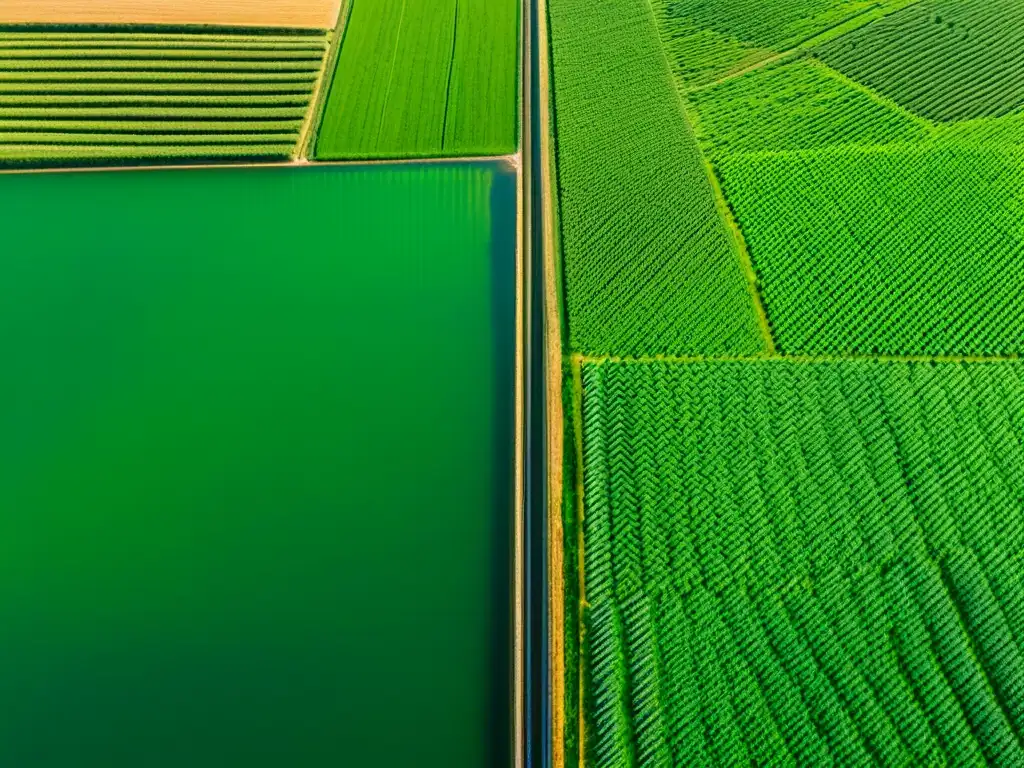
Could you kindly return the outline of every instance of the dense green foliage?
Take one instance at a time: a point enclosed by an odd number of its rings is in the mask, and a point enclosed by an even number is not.
[[[999,146],[1024,146],[1024,107],[1011,114],[995,118],[984,118],[960,122],[940,124],[934,128],[936,134],[942,138],[953,139],[962,144],[983,144]]]
[[[1020,765],[1024,758],[1018,735],[1024,728],[1024,515],[1024,370],[1019,363],[959,364],[849,362],[800,364],[778,361],[690,364],[583,364],[585,595],[584,669],[588,764],[596,766],[771,765]]]
[[[678,77],[685,86],[700,86],[771,56],[865,11],[880,4],[875,0],[730,0],[650,0],[656,12],[666,52]]]
[[[1024,361],[1024,207],[1024,6],[1014,0],[777,0],[551,0],[565,302],[571,347],[582,370],[582,516],[581,626],[566,627],[568,664],[582,658],[582,701],[574,673],[566,673],[566,713],[582,713],[584,763],[591,766],[890,765],[1024,765]],[[719,342],[751,315],[723,267],[748,258],[774,349]],[[720,260],[718,233],[733,217],[742,239],[739,261]],[[701,205],[705,162],[721,186],[718,211]],[[570,727],[563,742],[570,759],[580,745]],[[571,566],[578,552],[571,536],[563,547]],[[651,361],[664,352],[683,359]]]
[[[945,121],[1002,115],[1024,105],[1024,4],[1017,0],[925,0],[823,45],[816,53],[829,64],[923,116],[934,120]]]
[[[748,354],[763,350],[748,289],[731,237],[718,213],[709,180],[659,46],[656,25],[647,0],[552,0],[550,5],[564,281],[570,346],[575,351],[637,355],[663,353]]]
[[[139,160],[147,158],[201,158],[261,156],[285,157],[293,153],[327,44],[324,34],[135,33],[115,32],[34,32],[0,31],[0,163],[72,162],[76,160]]]
[[[779,351],[800,354],[829,353],[947,355],[1004,355],[1024,352],[1024,234],[1020,193],[1024,179],[1024,157],[1019,152],[927,145],[901,147],[857,148],[734,157],[719,162],[726,193],[736,212],[761,283],[762,292]]]
[[[884,104],[817,63],[805,58],[779,66],[761,68],[691,95],[700,118],[697,134],[714,156],[751,152],[811,149],[842,144],[868,145],[921,140],[928,136],[928,127],[897,109]]]
[[[353,0],[316,145],[317,159],[412,157],[451,155],[496,155],[514,152],[516,139],[516,103],[518,3],[512,0]]]

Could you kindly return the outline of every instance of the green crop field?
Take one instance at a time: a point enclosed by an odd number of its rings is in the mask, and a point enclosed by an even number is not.
[[[775,0],[769,3],[761,0],[647,0],[655,10],[665,45],[665,53],[682,83],[688,86],[702,86],[730,72],[737,71],[775,55],[860,15],[889,6],[897,7],[907,0]]]
[[[517,37],[519,8],[515,0],[353,0],[314,151],[318,159],[383,158],[465,155],[500,155],[514,152],[516,144]]]
[[[922,116],[941,122],[1002,115],[1024,107],[1024,5],[1018,0],[925,0],[820,47],[816,52],[825,62]]]
[[[1012,0],[780,0],[549,0],[556,174],[565,333],[563,549],[565,670],[557,753],[567,766],[1024,765],[1024,303],[1024,6]]]
[[[588,758],[592,765],[861,765],[1019,764],[1024,758],[1018,735],[1024,723],[1024,599],[1020,565],[1024,552],[1024,367],[1018,364],[917,364],[862,361],[812,364],[766,361],[754,363],[582,365],[585,588],[584,636]]]
[[[742,153],[815,149],[839,145],[874,145],[888,143],[908,143],[925,139],[930,135],[926,124],[860,90],[827,68],[805,59],[761,68],[712,88],[692,94],[692,101],[699,116],[698,133],[708,153],[717,158]]]
[[[558,174],[569,343],[574,351],[633,355],[679,353],[750,354],[764,349],[734,240],[719,214],[710,181],[660,49],[654,18],[646,0],[560,0],[551,4],[551,27],[558,148]]]
[[[329,40],[323,33],[126,32],[102,31],[20,31],[0,30],[0,164],[150,161],[161,158],[286,158],[294,152]]]
[[[1011,355],[1024,351],[1024,226],[1020,193],[1024,186],[1024,151],[925,145],[906,147],[855,148],[736,157],[721,164],[726,193],[736,212],[763,283],[763,296],[780,351],[798,354],[856,354]]]

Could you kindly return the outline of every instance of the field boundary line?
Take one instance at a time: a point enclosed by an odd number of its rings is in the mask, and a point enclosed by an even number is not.
[[[885,96],[874,89],[860,82],[849,77],[816,56],[811,56],[808,61],[811,66],[819,69],[828,77],[865,95],[875,103],[893,110],[927,130],[930,135],[935,135],[938,127],[935,122],[916,114],[897,102]]]
[[[758,328],[768,354],[774,354],[776,350],[775,343],[759,287],[757,275],[741,230],[729,205],[711,162],[697,137],[695,119],[691,116],[689,104],[673,73],[671,63],[668,59],[655,12],[650,0],[645,0],[644,4],[657,35],[658,49],[670,81],[680,116],[698,155],[711,190],[718,215],[733,246],[733,251],[744,277]]]
[[[928,364],[1018,364],[1024,362],[1024,358],[1019,355],[991,356],[961,355],[934,356],[920,355],[791,355],[781,354],[740,356],[736,355],[713,356],[691,355],[618,356],[609,354],[600,355],[573,353],[572,365],[612,363],[637,364],[662,363],[679,364],[722,363],[766,363],[808,365],[850,362],[857,363],[905,363]]]
[[[673,92],[680,117],[698,155],[711,190],[718,216],[733,244],[733,250],[744,276],[754,312],[755,320],[768,353],[775,354],[775,344],[758,285],[757,276],[743,236],[716,176],[713,166],[697,137],[696,122],[691,116],[688,102],[674,74],[661,37],[657,16],[650,0],[643,1],[657,35],[658,49]]]
[[[304,161],[299,160],[260,162],[232,162],[143,164],[135,165],[96,165],[18,168],[14,167],[0,168],[0,175],[68,173],[83,173],[168,170],[286,168],[307,167],[348,167],[395,166],[425,164],[465,164],[498,163],[506,165],[511,171],[519,168],[519,157],[517,153],[507,155],[399,158]]]
[[[866,9],[793,45],[789,48],[734,72],[728,73],[714,81],[697,86],[683,89],[685,93],[696,93],[712,89],[721,84],[743,76],[757,70],[788,59],[798,57],[806,53],[812,48],[855,31],[875,21],[903,10],[925,0],[908,0],[904,2],[887,5],[883,3]]]
[[[553,149],[551,140],[550,53],[547,23],[547,0],[536,0],[537,48],[535,52],[540,103],[532,106],[537,110],[540,167],[534,170],[540,174],[542,254],[543,273],[546,410],[548,553],[548,641],[551,711],[551,768],[565,768],[565,732],[566,724],[565,701],[565,532],[563,528],[565,426],[563,404],[563,364],[559,292],[557,287],[552,186]]]
[[[710,186],[719,218],[726,230],[745,281],[750,298],[757,326],[768,354],[776,354],[776,348],[770,322],[767,315],[759,284],[759,279],[740,227],[719,181],[713,165],[697,137],[695,128],[696,120],[690,113],[690,108],[683,95],[675,88],[681,116],[698,153]]]
[[[530,146],[530,20],[531,0],[521,0],[519,5],[518,70],[518,102],[517,115],[520,125],[518,146],[512,160],[516,173],[516,244],[515,267],[514,459],[513,552],[512,572],[513,608],[512,709],[511,715],[512,761],[513,768],[526,768],[530,719],[526,710],[528,678],[533,671],[527,667],[527,642],[530,617],[526,614],[531,590],[526,562],[529,506],[527,479],[529,468],[531,365],[530,335],[532,281],[532,232],[531,159],[527,152]]]
[[[333,30],[328,32],[329,38],[328,50],[322,58],[321,69],[316,80],[308,111],[296,147],[296,153],[293,159],[297,161],[308,161],[309,156],[314,154],[319,125],[322,121],[334,74],[350,13],[355,0],[341,0],[338,17]]]

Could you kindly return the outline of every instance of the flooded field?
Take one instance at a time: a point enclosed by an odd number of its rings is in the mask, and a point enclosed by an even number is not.
[[[500,765],[507,755],[515,214],[514,174],[495,163],[422,166],[261,168],[0,175],[0,347],[5,367],[0,393],[0,764],[15,766],[157,766]]]

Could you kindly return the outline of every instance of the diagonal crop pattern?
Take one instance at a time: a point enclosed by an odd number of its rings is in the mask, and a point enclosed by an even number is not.
[[[708,89],[693,93],[690,97],[699,116],[698,135],[713,157],[752,152],[802,150],[849,144],[864,146],[899,142],[908,144],[930,137],[928,122],[914,118],[858,89],[815,61],[804,58],[774,66],[766,66]]]
[[[698,87],[787,50],[819,33],[865,12],[898,0],[798,0],[775,0],[770,3],[758,0],[651,0],[655,10],[666,52],[681,83],[687,87]]]
[[[1024,353],[1024,316],[1020,308],[1024,290],[1024,227],[1020,226],[1024,190],[1024,160],[1019,151],[925,144],[917,145],[738,155],[718,161],[727,196],[737,215],[761,283],[762,293],[779,350],[787,354],[824,354],[964,356],[1010,356]]]
[[[516,150],[516,105],[518,3],[513,0],[353,0],[316,144],[316,159],[398,158],[467,155],[502,155]]]
[[[703,160],[686,120],[660,45],[655,21],[647,0],[551,0],[550,16],[557,140],[557,160],[565,297],[571,350],[626,355],[702,353],[707,354],[755,354],[765,350],[765,339],[759,331],[749,283],[744,275],[733,238],[721,218]]]
[[[1004,115],[1024,106],[1024,5],[1018,0],[925,0],[818,47],[815,54],[835,68],[923,116],[936,121],[953,121]]]
[[[237,33],[198,31],[161,32],[87,31],[18,31],[0,30],[0,163],[51,163],[87,161],[238,157],[284,158],[293,153],[329,41],[323,32],[254,31]]]
[[[735,362],[582,362],[585,584],[583,665],[587,764],[603,766],[876,764],[881,765],[1020,764],[1024,759],[1019,735],[1024,727],[1024,369],[1021,363],[893,363],[867,360],[806,363],[777,360]]]

